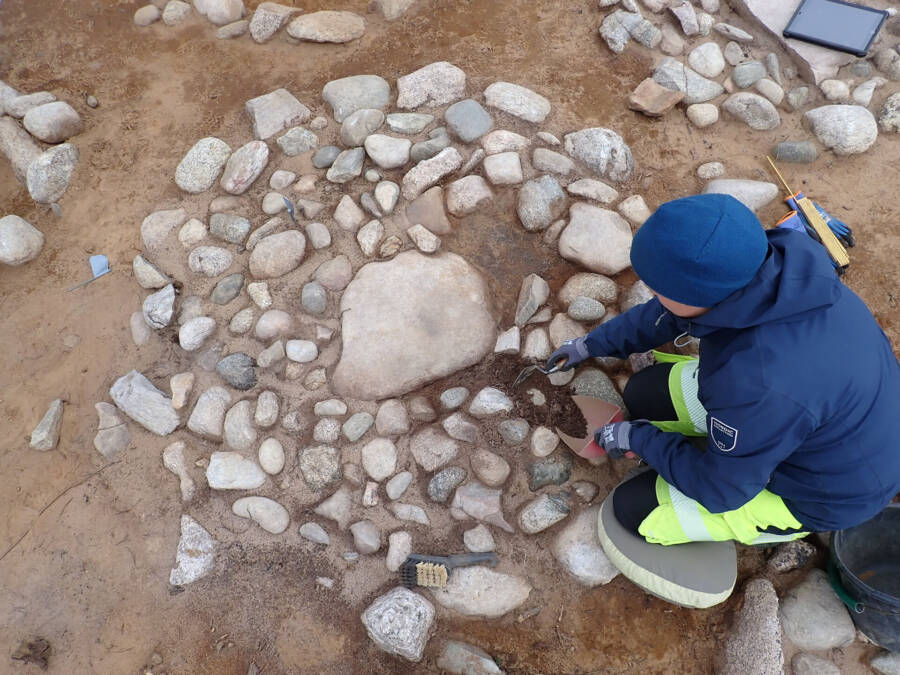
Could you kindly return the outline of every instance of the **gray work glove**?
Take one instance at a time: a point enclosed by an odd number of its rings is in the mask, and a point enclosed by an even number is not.
[[[632,425],[630,422],[616,422],[604,426],[596,430],[594,434],[594,439],[598,446],[602,446],[610,458],[615,459],[620,459],[624,457],[635,457],[630,447],[630,436]]]
[[[550,370],[558,366],[558,371],[568,371],[585,360],[590,357],[585,341],[587,336],[583,336],[565,342],[549,357],[544,368]]]

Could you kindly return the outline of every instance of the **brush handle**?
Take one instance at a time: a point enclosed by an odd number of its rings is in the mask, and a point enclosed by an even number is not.
[[[449,556],[447,559],[447,565],[451,568],[473,565],[479,563],[487,563],[492,567],[496,565],[498,560],[496,553],[492,552],[484,553],[472,553]]]

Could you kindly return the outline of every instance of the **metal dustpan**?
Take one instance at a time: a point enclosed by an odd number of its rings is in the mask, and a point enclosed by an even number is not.
[[[87,285],[88,284],[98,278],[111,272],[107,256],[100,254],[99,255],[91,255],[89,261],[93,276],[89,279],[74,286],[68,289],[69,292]]]
[[[572,398],[586,420],[586,437],[580,438],[571,436],[556,428],[556,432],[566,445],[577,455],[589,460],[596,460],[606,455],[605,450],[594,441],[593,433],[596,429],[613,422],[623,421],[624,417],[621,408],[604,400],[588,396],[573,396]]]

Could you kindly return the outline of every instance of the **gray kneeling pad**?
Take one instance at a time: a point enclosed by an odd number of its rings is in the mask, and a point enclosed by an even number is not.
[[[690,608],[707,608],[725,601],[733,591],[737,575],[736,551],[734,542],[695,542],[670,546],[650,543],[624,528],[615,517],[613,506],[614,489],[601,506],[598,522],[598,531],[600,543],[609,560],[628,579],[647,592],[671,603]]]

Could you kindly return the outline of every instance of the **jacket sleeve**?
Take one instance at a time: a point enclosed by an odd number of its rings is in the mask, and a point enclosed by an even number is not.
[[[648,302],[641,304],[597,327],[588,334],[585,343],[591,356],[611,356],[624,359],[633,353],[642,353],[671,341],[681,332],[677,327],[675,317],[659,303],[658,299],[654,298]]]
[[[720,513],[740,508],[765,489],[775,468],[798,448],[817,425],[806,409],[785,396],[772,392],[753,403],[734,407],[709,409],[707,416],[708,439],[705,452],[692,444],[682,434],[661,432],[649,423],[638,423],[632,430],[630,447],[667,481],[689,497],[697,501],[712,513]]]

